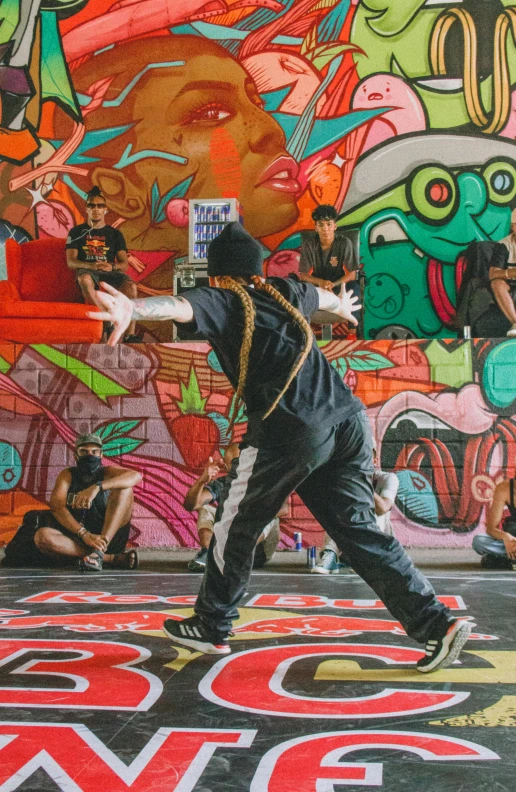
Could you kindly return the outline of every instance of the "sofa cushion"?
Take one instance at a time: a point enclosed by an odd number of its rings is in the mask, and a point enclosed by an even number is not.
[[[86,312],[91,310],[96,311],[98,310],[95,306],[55,302],[15,301],[8,302],[0,302],[0,317],[5,318],[49,319],[86,320]]]
[[[81,321],[62,319],[51,319],[4,318],[0,317],[0,340],[28,344],[56,344],[99,343],[102,335],[102,323],[95,320],[86,319]]]
[[[75,281],[75,273],[69,269],[66,263],[66,239],[61,239],[50,238],[26,242],[21,245],[21,273],[19,289],[22,300],[45,302],[81,302],[82,298]]]

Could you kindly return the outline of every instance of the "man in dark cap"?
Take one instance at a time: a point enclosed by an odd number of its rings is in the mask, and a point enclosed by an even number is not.
[[[374,590],[411,637],[427,646],[416,668],[425,674],[453,663],[470,634],[472,623],[458,620],[437,599],[430,584],[414,566],[397,539],[378,531],[374,509],[371,429],[362,403],[354,396],[314,342],[308,320],[323,310],[336,322],[344,320],[357,324],[352,315],[356,300],[343,291],[338,295],[292,278],[262,279],[262,252],[260,246],[236,223],[231,223],[208,248],[208,273],[215,288],[192,289],[185,297],[156,297],[132,302],[109,287],[101,297],[106,310],[99,318],[114,323],[115,330],[108,343],[114,344],[132,319],[169,319],[187,324],[210,341],[222,368],[247,409],[248,428],[221,495],[204,577],[193,616],[182,621],[165,620],[164,631],[173,641],[204,653],[229,654],[228,638],[233,620],[238,617],[237,605],[245,591],[250,574],[256,541],[266,524],[271,520],[294,489],[348,559],[352,566]]]
[[[103,466],[102,461],[103,438],[96,434],[85,434],[78,437],[75,444],[75,466],[65,469],[59,473],[50,500],[50,512],[39,512],[39,529],[35,532],[33,547],[27,549],[21,562],[44,566],[78,561],[82,571],[101,571],[104,562],[119,568],[136,569],[138,564],[137,550],[125,551],[129,535],[131,517],[133,506],[133,489],[142,479],[141,473],[118,466]]]

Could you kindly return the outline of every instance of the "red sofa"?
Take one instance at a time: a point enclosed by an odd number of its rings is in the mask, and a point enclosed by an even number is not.
[[[7,280],[0,282],[0,340],[28,343],[66,344],[71,343],[97,343],[101,340],[103,325],[101,321],[89,319],[85,314],[93,308],[80,302],[80,293],[76,284],[74,274],[66,265],[65,239],[41,239],[20,244],[9,238],[5,244]]]

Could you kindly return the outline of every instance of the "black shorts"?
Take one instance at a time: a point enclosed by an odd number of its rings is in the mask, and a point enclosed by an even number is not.
[[[30,525],[25,526],[26,530],[19,529],[19,533],[6,549],[6,555],[1,565],[9,567],[68,567],[77,560],[66,556],[51,556],[43,554],[36,545],[34,539],[35,534],[40,528],[49,527],[58,530],[65,536],[77,540],[78,538],[59,523],[48,509],[32,512],[39,517]],[[119,529],[107,548],[106,553],[115,554],[124,552],[129,537],[130,527],[129,523]],[[102,526],[91,529],[91,533],[100,534]],[[84,544],[85,550],[89,547]]]
[[[117,270],[111,271],[102,271],[92,270],[85,268],[76,270],[76,276],[87,274],[91,276],[96,290],[100,289],[100,282],[104,281],[118,290],[124,283],[133,283],[132,279],[125,273]]]

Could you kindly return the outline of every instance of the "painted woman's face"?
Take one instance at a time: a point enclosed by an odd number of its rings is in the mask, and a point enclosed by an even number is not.
[[[85,118],[89,130],[130,123],[134,124],[131,130],[114,141],[96,150],[99,154],[109,147],[110,168],[104,167],[107,157],[92,173],[92,180],[99,184],[111,208],[127,219],[122,228],[128,245],[136,249],[151,250],[175,248],[178,229],[168,217],[157,222],[152,218],[151,191],[156,179],[161,197],[185,179],[192,179],[186,198],[238,197],[243,208],[245,226],[253,236],[260,237],[287,228],[297,217],[297,164],[286,152],[283,132],[277,123],[262,110],[261,101],[253,82],[239,64],[217,45],[191,36],[129,43],[110,53],[101,54],[81,70],[78,91],[117,70],[104,102],[113,103],[126,90],[125,98],[117,108],[94,111]],[[125,164],[116,161],[131,141],[132,145]]]

